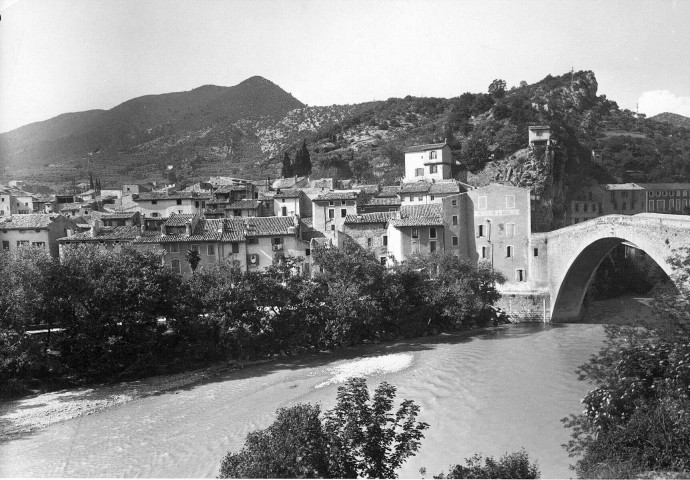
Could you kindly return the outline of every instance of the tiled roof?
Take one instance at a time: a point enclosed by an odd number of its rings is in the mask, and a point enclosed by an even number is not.
[[[0,229],[12,230],[19,229],[27,229],[48,228],[51,223],[57,218],[61,216],[56,214],[18,214],[7,217],[0,217]]]
[[[136,212],[127,212],[105,213],[99,217],[103,220],[123,220],[132,219],[136,214]]]
[[[605,190],[609,191],[614,190],[644,190],[645,188],[644,187],[634,183],[626,183],[622,184],[606,184],[605,186]]]
[[[447,194],[460,193],[460,188],[458,184],[454,182],[441,182],[439,183],[433,183],[429,189],[429,193],[433,195],[440,194]]]
[[[345,219],[345,224],[354,224],[377,223],[387,223],[389,219],[394,218],[397,214],[397,212],[378,212],[376,213],[369,213],[354,215],[347,215]]]
[[[134,241],[140,234],[140,227],[136,226],[129,227],[125,226],[113,227],[104,226],[99,228],[95,236],[92,236],[89,230],[75,234],[70,237],[64,237],[57,240],[60,241],[79,241],[79,242],[115,240],[124,241]]]
[[[400,193],[404,194],[407,193],[425,193],[429,191],[431,184],[423,181],[418,181],[420,182],[408,183],[401,185]]]
[[[214,193],[219,194],[224,194],[229,193],[235,191],[245,191],[249,188],[252,188],[251,184],[249,187],[246,185],[241,184],[237,185],[238,184],[234,185],[225,185],[219,186],[215,191],[214,189]]]
[[[419,152],[431,150],[436,150],[442,148],[447,145],[445,142],[443,143],[417,145],[411,146],[405,149],[405,153]]]
[[[431,226],[443,226],[442,213],[442,206],[439,204],[429,204],[427,205],[405,205],[401,207],[400,214],[400,218],[391,219],[390,224],[396,227]]]
[[[361,205],[368,206],[397,206],[401,204],[400,199],[396,196],[394,197],[376,197],[370,198]]]
[[[61,203],[57,204],[60,210],[75,210],[83,208],[92,208],[95,203],[93,202],[76,202],[74,203]]]
[[[382,186],[381,188],[381,192],[376,196],[381,197],[388,197],[397,196],[398,192],[400,191],[400,187],[395,185],[391,186]]]
[[[280,192],[274,192],[273,197],[276,198],[299,198],[303,193],[301,189],[281,189]]]
[[[229,204],[224,208],[229,209],[258,209],[261,204],[261,202],[257,200],[246,199],[242,199]]]
[[[311,229],[313,226],[313,218],[311,217],[308,217],[304,218],[300,218],[300,221],[304,229],[305,228]]]
[[[690,189],[690,183],[641,183],[637,185],[639,185],[645,189],[650,190],[685,190]]]
[[[273,182],[273,188],[293,188],[297,184],[302,184],[302,185],[306,184],[308,180],[307,177],[290,177],[278,179]]]
[[[332,192],[327,192],[318,196],[314,201],[320,201],[343,200],[354,200],[358,198],[360,192],[354,191],[330,191]]]
[[[209,200],[212,196],[209,194],[200,194],[196,192],[181,192],[180,191],[171,193],[163,192],[145,192],[133,195],[134,200],[175,200],[179,199],[202,200]]]
[[[246,234],[250,236],[287,235],[289,227],[294,227],[293,217],[289,216],[285,216],[283,217],[247,217],[243,219],[245,224]]]
[[[174,227],[185,226],[192,221],[196,214],[173,214],[165,221],[165,225]]]
[[[379,186],[377,185],[361,185],[356,187],[358,189],[362,192],[366,194],[373,195],[375,195],[379,193]]]

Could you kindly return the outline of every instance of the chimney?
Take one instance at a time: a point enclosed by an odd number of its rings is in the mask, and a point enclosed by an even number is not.
[[[185,226],[185,232],[187,236],[191,236],[192,232],[192,229],[191,222],[187,222]]]
[[[145,224],[142,222],[140,226],[140,234],[143,236],[145,234],[146,230]]]
[[[66,233],[68,238],[73,236],[73,230],[70,228],[66,230]]]
[[[166,235],[166,228],[165,223],[161,223],[160,228],[161,235]]]
[[[101,223],[99,219],[94,219],[90,229],[90,236],[92,237],[96,237],[100,231]]]

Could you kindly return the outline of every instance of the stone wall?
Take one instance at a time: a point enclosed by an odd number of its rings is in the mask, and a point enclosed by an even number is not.
[[[503,293],[500,299],[496,302],[495,306],[504,310],[510,317],[513,322],[520,323],[544,323],[550,321],[550,294],[545,293]]]

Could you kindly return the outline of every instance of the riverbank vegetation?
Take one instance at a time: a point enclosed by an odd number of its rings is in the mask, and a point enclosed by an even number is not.
[[[498,297],[495,285],[504,278],[483,265],[476,266],[451,255],[438,253],[387,269],[369,252],[350,246],[343,251],[335,249],[317,249],[311,254],[319,272],[313,279],[296,274],[295,262],[289,258],[264,272],[243,272],[231,261],[198,270],[189,278],[182,278],[163,265],[158,255],[125,249],[119,254],[87,246],[67,250],[62,261],[49,257],[43,250],[28,248],[0,255],[0,379],[5,395],[20,394],[27,388],[44,387],[51,382],[117,381],[198,367],[217,361],[256,359],[422,335],[477,325],[489,320],[489,307]]]
[[[428,424],[416,421],[420,409],[412,400],[404,400],[393,413],[396,388],[383,381],[371,397],[364,378],[352,378],[345,385],[338,388],[337,405],[322,416],[318,405],[302,404],[278,410],[276,421],[266,429],[253,432],[247,436],[245,445],[239,453],[227,453],[221,464],[219,478],[396,478],[395,471],[410,457],[416,455]]]
[[[607,343],[599,354],[580,368],[581,377],[597,386],[583,399],[584,413],[563,419],[565,426],[572,429],[572,438],[565,447],[571,456],[579,457],[573,467],[580,478],[634,478],[646,473],[671,477],[679,475],[687,479],[690,471],[690,248],[671,257],[674,272],[672,278],[678,290],[662,289],[658,291],[653,306],[653,317],[643,328],[621,327],[607,327]]]

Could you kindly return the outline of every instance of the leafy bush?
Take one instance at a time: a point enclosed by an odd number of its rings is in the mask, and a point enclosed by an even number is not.
[[[425,423],[415,421],[420,408],[409,400],[404,400],[395,413],[392,412],[396,388],[384,382],[376,390],[373,397],[369,396],[365,379],[353,378],[344,386],[338,387],[337,405],[320,419],[320,408],[314,405],[304,404],[278,410],[276,421],[266,429],[250,433],[242,450],[237,453],[227,453],[221,464],[219,478],[396,478],[395,470],[418,451],[424,430],[429,426]]]
[[[510,454],[506,453],[497,462],[493,457],[489,456],[484,459],[484,465],[482,465],[482,456],[477,454],[469,458],[465,459],[466,465],[464,466],[459,464],[451,467],[446,477],[443,473],[433,478],[464,479],[533,479],[540,478],[540,473],[537,462],[531,463],[527,452],[524,449]]]

